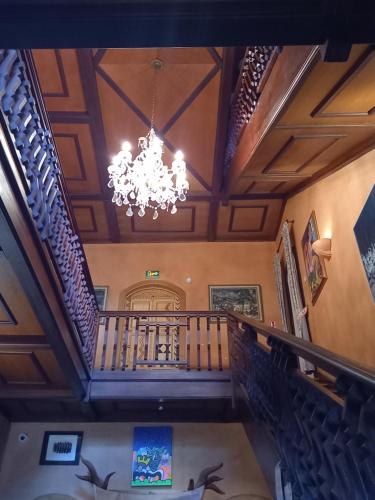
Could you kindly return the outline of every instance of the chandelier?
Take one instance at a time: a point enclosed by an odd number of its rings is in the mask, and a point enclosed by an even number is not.
[[[189,184],[186,178],[186,165],[182,151],[176,151],[171,167],[163,164],[163,141],[157,137],[153,126],[155,109],[155,87],[154,85],[153,107],[151,123],[151,128],[146,137],[139,137],[138,142],[139,154],[133,159],[131,151],[131,144],[127,141],[123,142],[121,151],[116,154],[112,160],[112,164],[108,166],[109,180],[108,186],[114,189],[114,194],[112,200],[118,206],[127,206],[126,216],[132,217],[135,209],[140,217],[144,217],[147,207],[153,211],[153,219],[157,220],[160,210],[164,210],[173,214],[177,213],[176,201],[186,201],[186,193],[189,188]],[[153,63],[154,73],[162,67],[161,61],[157,59]]]

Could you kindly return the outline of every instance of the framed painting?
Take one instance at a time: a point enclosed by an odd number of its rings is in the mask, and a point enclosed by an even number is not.
[[[354,227],[354,231],[361,258],[364,269],[366,275],[374,303],[375,301],[375,185],[374,185],[364,206]]]
[[[42,447],[40,461],[40,465],[78,465],[80,460],[80,453],[83,436],[83,432],[79,431],[77,432],[67,431],[54,431],[50,432],[45,432]]]
[[[211,311],[219,311],[228,310],[237,312],[256,320],[263,321],[263,310],[261,296],[261,289],[260,285],[209,285],[209,306]]]
[[[301,242],[302,244],[304,263],[308,285],[311,293],[312,302],[315,302],[327,278],[325,267],[322,259],[316,254],[312,248],[312,244],[319,239],[319,235],[315,213],[314,210],[310,216]]]
[[[94,289],[95,296],[98,304],[99,310],[102,311],[106,310],[106,306],[108,291],[109,286],[95,286]]]
[[[134,427],[132,466],[132,486],[143,486],[147,487],[154,486],[172,486],[172,426],[164,426],[160,427]]]

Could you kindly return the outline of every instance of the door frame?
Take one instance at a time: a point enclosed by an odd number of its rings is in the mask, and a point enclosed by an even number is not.
[[[181,304],[180,309],[182,311],[186,310],[186,292],[181,288],[174,284],[167,281],[161,280],[143,280],[135,283],[121,292],[119,298],[119,310],[127,311],[128,307],[129,297],[135,293],[140,291],[154,288],[158,288],[175,293],[179,298]]]

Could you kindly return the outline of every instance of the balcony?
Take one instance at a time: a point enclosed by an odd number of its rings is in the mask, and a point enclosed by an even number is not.
[[[190,312],[177,311],[173,312],[138,312],[114,311],[100,313],[95,358],[90,391],[90,400],[117,399],[130,399],[159,401],[184,399],[187,406],[186,400],[220,400],[226,407],[231,406],[233,394],[231,379],[228,343],[227,313],[214,314],[210,311]]]

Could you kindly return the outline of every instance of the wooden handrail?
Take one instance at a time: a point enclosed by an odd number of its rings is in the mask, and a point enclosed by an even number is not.
[[[100,311],[99,314],[100,317],[164,317],[181,317],[185,316],[194,317],[221,317],[226,318],[229,314],[225,311],[220,312],[218,311]]]
[[[347,375],[355,379],[370,385],[375,389],[375,370],[355,362],[317,345],[289,334],[276,328],[270,327],[236,312],[228,312],[228,317],[231,318],[244,325],[248,325],[259,334],[267,338],[271,337],[280,341],[284,344],[288,346],[293,353],[306,359],[330,373],[336,376],[341,375]]]

